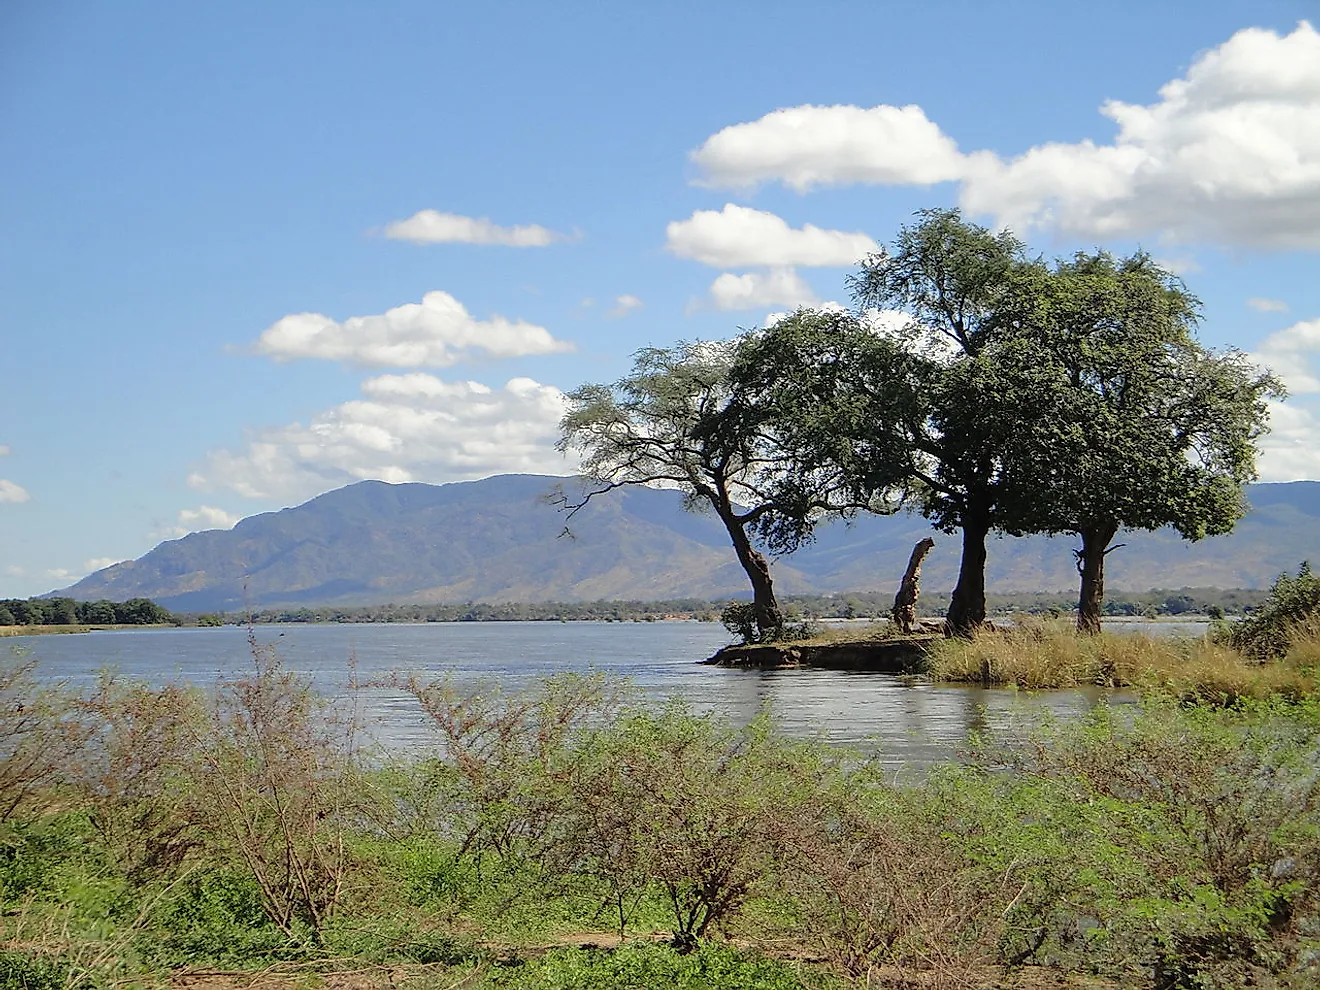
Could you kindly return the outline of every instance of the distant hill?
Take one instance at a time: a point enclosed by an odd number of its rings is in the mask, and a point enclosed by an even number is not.
[[[594,500],[570,522],[571,535],[563,535],[566,520],[544,496],[565,479],[530,475],[509,475],[439,486],[366,481],[321,495],[300,506],[249,517],[227,531],[212,530],[163,543],[139,559],[112,565],[57,593],[84,600],[148,597],[175,611],[205,611],[276,605],[491,601],[575,601],[723,596],[747,590],[721,525],[713,516],[683,512],[677,492],[627,488]],[[1309,556],[1320,558],[1320,481],[1251,486],[1252,510],[1232,535],[1189,544],[1170,531],[1119,536],[1127,546],[1110,556],[1106,581],[1110,588],[1262,587]],[[783,593],[894,589],[913,543],[932,532],[924,519],[905,515],[827,525],[813,544],[773,565]],[[1061,590],[1076,586],[1070,538],[1003,539],[991,541],[987,580],[992,591]],[[936,533],[937,546],[925,566],[923,585],[931,594],[951,588],[956,575],[960,538]]]

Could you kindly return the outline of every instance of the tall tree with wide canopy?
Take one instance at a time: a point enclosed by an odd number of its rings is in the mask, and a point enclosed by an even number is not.
[[[1023,515],[1014,502],[1020,495],[1008,484],[1002,471],[1003,456],[1026,417],[1038,415],[1038,399],[1033,391],[1014,392],[995,358],[997,346],[988,342],[972,356],[950,349],[933,349],[910,333],[875,326],[875,322],[848,312],[799,311],[767,328],[744,336],[731,375],[735,387],[766,419],[793,466],[837,469],[844,495],[853,504],[891,513],[901,504],[914,505],[942,530],[964,530],[961,576],[949,624],[949,631],[963,635],[985,619],[985,541],[992,528],[1006,529]]]
[[[991,532],[1017,516],[1010,503],[1018,496],[1002,475],[1002,449],[1024,417],[1032,415],[1031,396],[1006,390],[995,356],[996,345],[1018,329],[1021,312],[1006,306],[1012,287],[1040,265],[1026,256],[1024,245],[1006,230],[998,233],[965,221],[957,210],[929,210],[920,212],[918,222],[901,230],[892,248],[867,258],[848,283],[860,307],[900,314],[905,326],[899,335],[917,371],[913,411],[902,426],[915,453],[913,472],[920,511],[944,531],[962,531],[962,551],[958,579],[950,601],[947,621],[950,632],[965,636],[985,621],[986,540]]]
[[[687,509],[713,509],[728,533],[736,555],[751,584],[758,639],[776,638],[784,624],[766,557],[752,543],[760,535],[772,552],[786,552],[810,536],[814,523],[824,513],[848,509],[840,470],[833,464],[794,465],[789,450],[777,439],[766,414],[745,402],[728,377],[738,344],[697,342],[643,350],[637,353],[632,373],[612,385],[588,384],[568,393],[568,409],[561,422],[560,450],[582,453],[582,471],[590,483],[580,497],[565,497],[564,504],[571,515],[599,494],[624,486],[666,484],[683,492]]]
[[[1024,532],[1075,533],[1080,539],[1078,629],[1086,633],[1098,632],[1103,604],[1105,560],[1120,529],[1152,530],[1170,525],[1189,541],[1229,532],[1246,509],[1242,486],[1255,478],[1256,441],[1266,428],[1266,399],[1283,394],[1276,379],[1253,368],[1242,353],[1212,354],[1193,335],[1200,306],[1178,279],[1140,252],[1120,261],[1105,253],[1080,254],[1048,271],[1022,271],[1002,305],[1019,331],[995,345],[1005,390],[1030,397],[1035,410],[1004,444],[1003,479],[1019,496],[1005,505],[1004,528]]]

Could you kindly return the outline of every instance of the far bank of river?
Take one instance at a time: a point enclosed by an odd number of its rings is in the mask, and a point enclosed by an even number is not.
[[[1009,689],[932,685],[915,678],[806,669],[759,671],[719,669],[697,663],[731,640],[719,624],[694,622],[532,622],[282,625],[257,627],[257,642],[275,649],[288,668],[307,674],[318,689],[341,700],[352,696],[351,680],[368,681],[393,671],[414,672],[426,677],[450,677],[461,688],[498,684],[503,690],[518,690],[559,672],[596,673],[628,679],[643,699],[656,704],[675,697],[695,709],[744,722],[766,706],[774,710],[785,732],[799,736],[819,735],[877,753],[886,765],[919,767],[954,757],[972,733],[1000,730],[1019,735],[1045,711],[1058,718],[1075,718],[1101,700],[1131,700],[1100,689],[1057,691],[1028,695]],[[127,678],[151,682],[184,681],[204,686],[248,670],[251,664],[245,627],[131,629],[77,636],[35,636],[10,638],[0,649],[18,648],[38,660],[43,677],[86,688],[107,667]],[[424,746],[432,741],[416,702],[396,691],[363,688],[354,696],[373,737],[390,749]]]

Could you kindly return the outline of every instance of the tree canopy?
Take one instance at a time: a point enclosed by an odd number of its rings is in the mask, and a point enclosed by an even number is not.
[[[1006,449],[1005,475],[1018,493],[1006,529],[1015,532],[1073,533],[1079,536],[1078,565],[1082,579],[1078,622],[1083,631],[1098,631],[1103,599],[1103,565],[1112,540],[1121,529],[1153,530],[1169,525],[1190,541],[1229,532],[1246,510],[1242,487],[1255,478],[1256,441],[1266,427],[1266,399],[1283,394],[1276,379],[1253,368],[1241,352],[1213,353],[1200,345],[1193,334],[1200,306],[1178,279],[1141,251],[1121,261],[1103,252],[1079,255],[1017,286],[1009,308],[1019,314],[1019,329],[1003,346],[1004,385],[1011,393],[1032,396],[1033,411]]]
[[[769,563],[752,541],[759,533],[779,551],[790,550],[809,536],[821,513],[842,509],[847,501],[839,468],[832,464],[796,465],[791,450],[778,440],[766,410],[750,405],[729,380],[736,343],[695,343],[639,351],[631,374],[611,385],[587,384],[568,394],[568,409],[561,423],[560,450],[581,452],[588,485],[580,495],[563,495],[570,515],[598,494],[626,485],[669,485],[683,492],[689,510],[713,509],[727,530],[739,563],[751,582],[758,638],[774,638],[783,627],[783,618],[774,594]]]
[[[766,561],[751,539],[775,553],[792,552],[825,514],[911,507],[944,531],[962,533],[961,561],[946,620],[951,634],[968,634],[985,621],[987,540],[992,531],[1010,535],[1074,533],[1081,539],[1079,628],[1097,630],[1103,602],[1103,563],[1119,530],[1173,527],[1189,540],[1229,531],[1245,510],[1242,487],[1255,477],[1256,442],[1266,428],[1267,400],[1283,393],[1276,379],[1255,369],[1240,352],[1210,352],[1194,336],[1200,306],[1178,279],[1140,252],[1121,260],[1099,251],[1050,264],[1029,256],[1017,238],[967,222],[956,210],[928,210],[848,279],[859,311],[801,311],[724,344],[688,344],[639,352],[632,374],[611,386],[587,385],[570,394],[560,448],[582,450],[585,472],[600,483],[575,505],[618,485],[668,483],[685,492],[690,507],[712,507],[724,523],[753,588],[760,636],[772,635],[781,624]]]

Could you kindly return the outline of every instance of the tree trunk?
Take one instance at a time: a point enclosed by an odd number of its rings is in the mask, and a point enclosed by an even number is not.
[[[717,506],[717,511],[731,538],[739,562],[751,582],[753,593],[753,606],[758,632],[758,638],[764,640],[777,638],[782,632],[784,621],[774,593],[769,563],[763,555],[752,547],[743,523],[737,519],[731,507]]]
[[[962,522],[963,544],[958,581],[952,596],[946,622],[946,635],[968,638],[986,621],[985,568],[987,555],[986,542],[990,529],[987,516],[982,514],[967,515]]]
[[[922,562],[934,545],[934,540],[928,537],[916,543],[912,552],[891,612],[891,620],[905,634],[910,634],[916,622],[916,606],[919,596],[919,585]]]
[[[1082,540],[1082,549],[1076,552],[1078,570],[1081,576],[1081,582],[1078,606],[1077,627],[1078,632],[1085,635],[1094,635],[1100,633],[1104,596],[1104,563],[1109,544],[1116,534],[1117,526],[1108,522],[1083,529],[1079,534]]]

